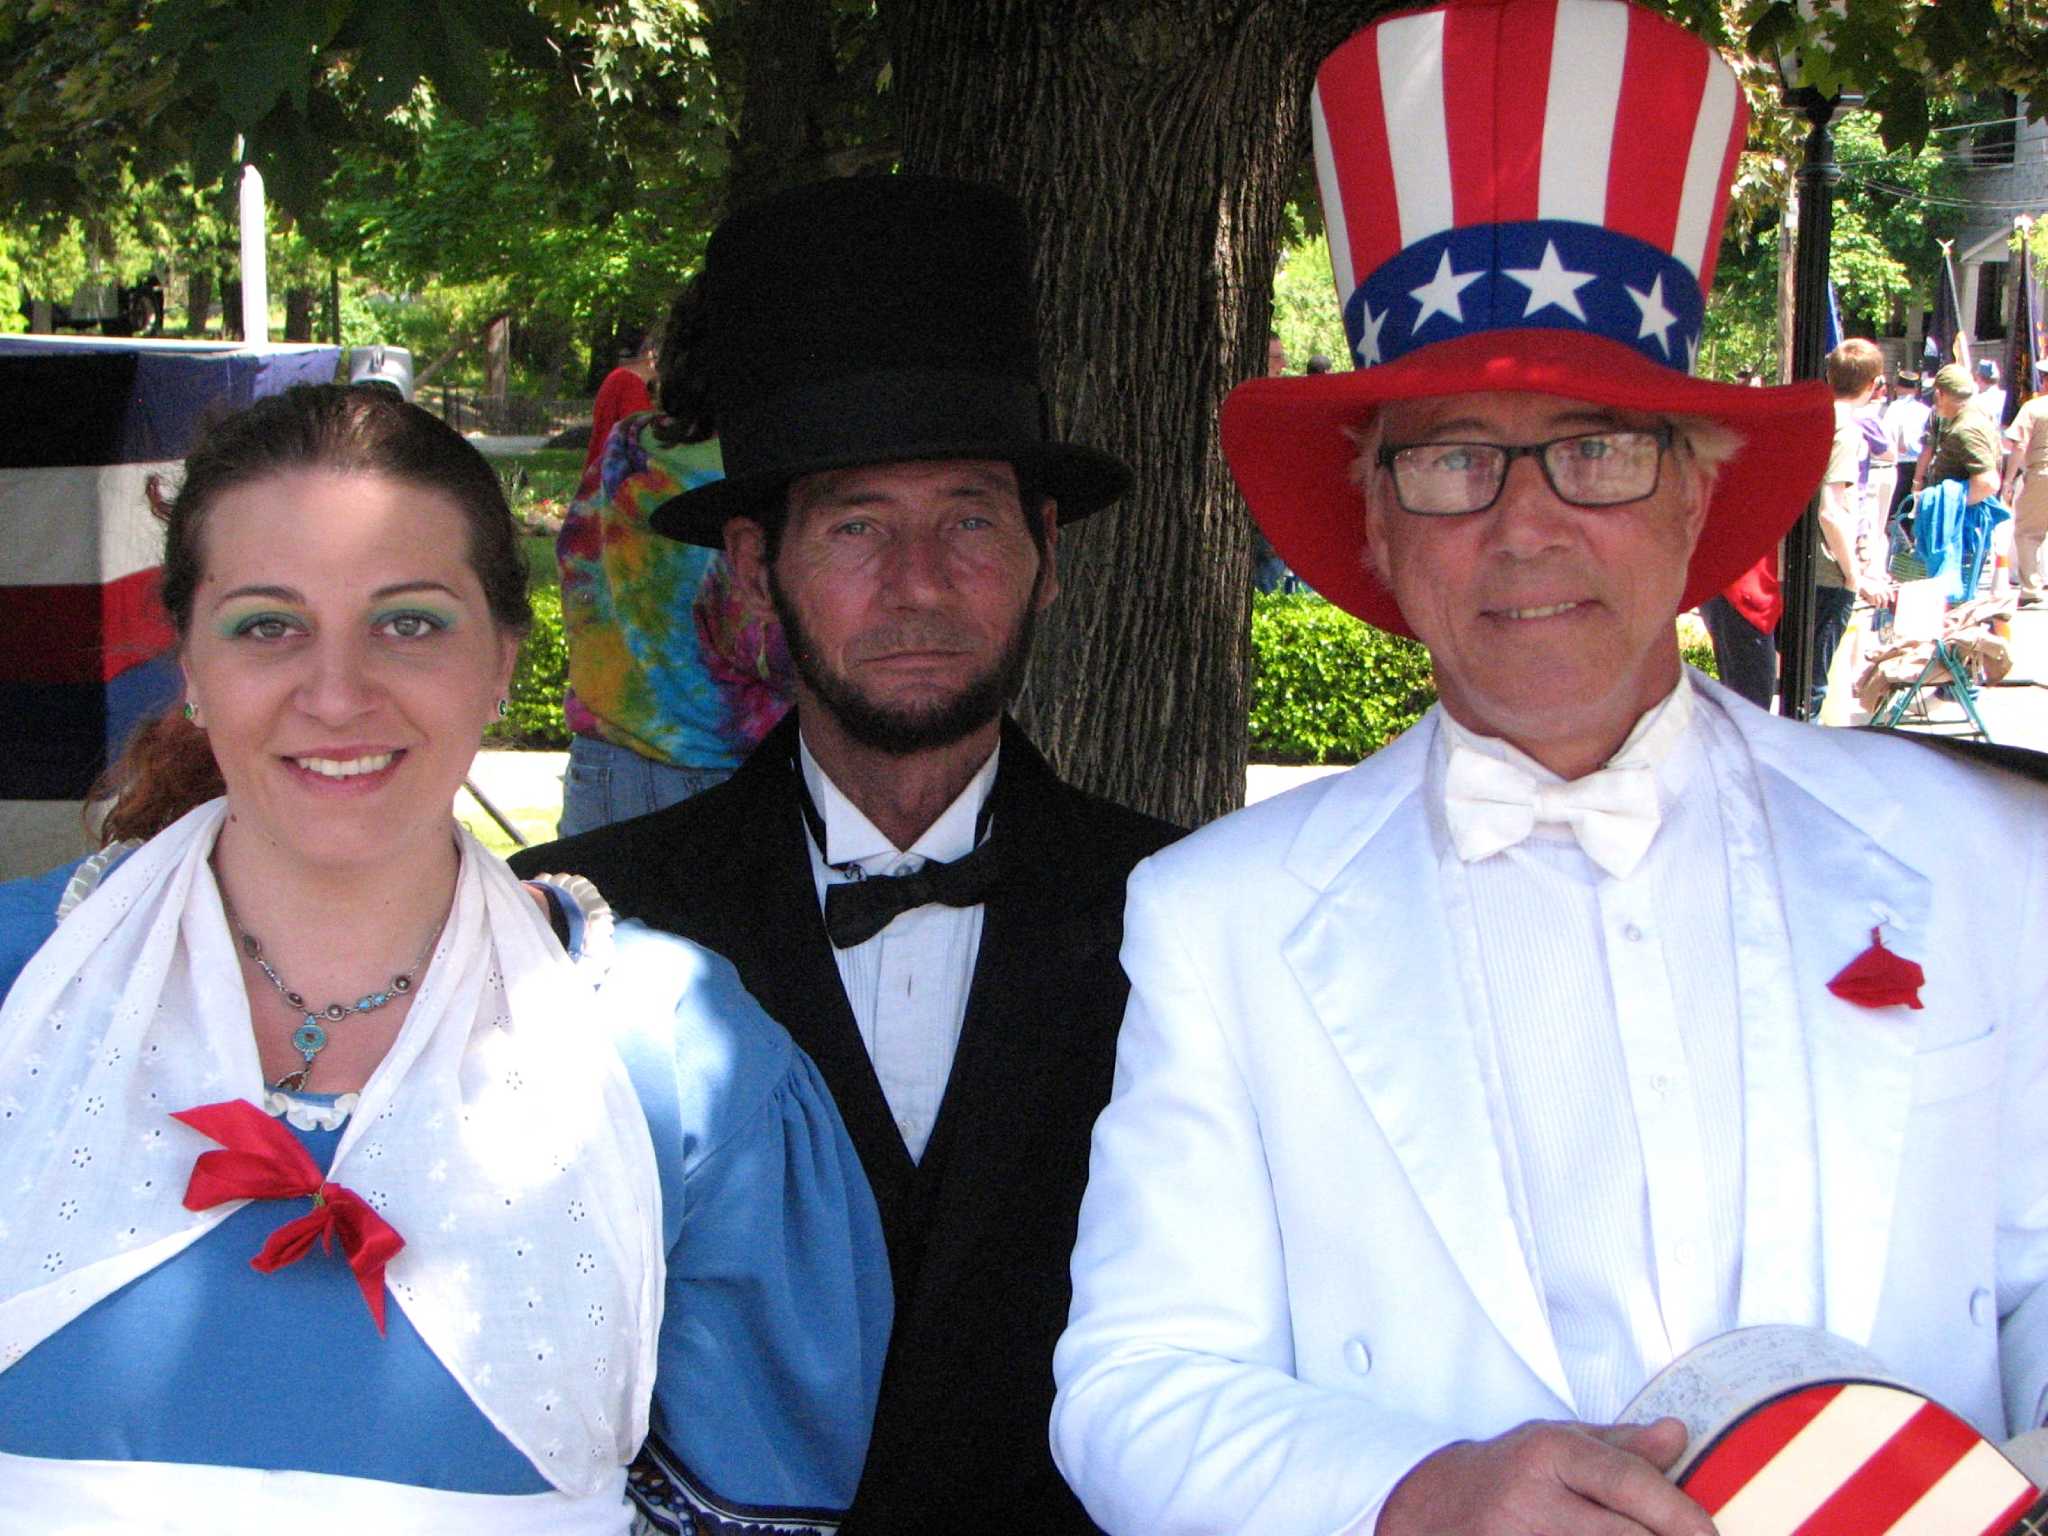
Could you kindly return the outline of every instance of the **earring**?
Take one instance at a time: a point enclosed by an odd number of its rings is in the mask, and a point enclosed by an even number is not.
[[[496,712],[499,718],[506,718],[509,714],[509,698],[501,696],[496,705]]]
[[[182,706],[182,716],[188,723],[197,724],[198,718],[198,710],[196,705],[188,699]]]

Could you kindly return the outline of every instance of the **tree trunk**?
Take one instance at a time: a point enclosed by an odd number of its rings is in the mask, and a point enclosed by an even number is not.
[[[223,269],[219,282],[222,306],[222,334],[224,339],[243,340],[241,295],[242,284],[239,275],[228,275],[229,269]]]
[[[192,270],[187,280],[186,335],[196,337],[204,334],[212,306],[213,274],[202,266]]]
[[[1115,7],[1012,0],[887,0],[907,169],[996,181],[1019,195],[1040,233],[1036,256],[1045,372],[1060,433],[1128,460],[1138,481],[1124,502],[1068,530],[1058,547],[1062,595],[1045,616],[1019,713],[1064,776],[1106,796],[1192,826],[1242,804],[1247,748],[1251,526],[1217,447],[1217,411],[1232,386],[1264,371],[1273,280],[1286,200],[1309,150],[1307,102],[1314,69],[1330,48],[1389,4],[1365,0],[1274,0],[1250,6],[1211,0],[1141,0]]]
[[[283,339],[288,342],[311,342],[313,338],[313,322],[315,306],[318,298],[317,290],[310,286],[291,286],[285,292],[286,315]]]
[[[487,331],[484,394],[495,399],[502,400],[509,394],[510,337],[509,315],[500,315],[492,321]]]
[[[733,43],[745,85],[726,184],[727,208],[736,207],[815,176],[815,169],[806,170],[818,153],[816,107],[821,87],[831,76],[831,10],[828,0],[746,0],[732,12]]]

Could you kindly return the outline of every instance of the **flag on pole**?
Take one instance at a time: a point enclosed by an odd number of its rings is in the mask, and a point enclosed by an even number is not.
[[[1967,370],[1971,364],[1969,340],[1961,325],[1958,291],[1951,255],[1953,241],[1939,241],[1942,252],[1941,269],[1937,275],[1933,318],[1926,336],[1924,352],[1925,371],[1930,375],[1949,362],[1958,363]]]
[[[2014,322],[2007,343],[2005,368],[2007,389],[2003,426],[2011,423],[2023,398],[2036,390],[2035,363],[2044,355],[2041,344],[2042,315],[2040,286],[2031,255],[2030,242],[2032,221],[2024,218],[2016,221],[2020,239],[2016,273]]]
[[[1825,351],[1830,354],[1841,345],[1844,338],[1837,293],[1834,282],[1830,277],[1827,288],[1827,304],[1825,338]]]

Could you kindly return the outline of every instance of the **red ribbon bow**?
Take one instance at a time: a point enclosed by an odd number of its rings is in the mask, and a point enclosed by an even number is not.
[[[1866,1007],[1902,1005],[1915,1010],[1923,1008],[1918,991],[1927,978],[1921,965],[1884,948],[1880,926],[1871,930],[1872,945],[1853,960],[1827,984],[1830,992],[1849,1002]]]
[[[337,1236],[381,1336],[385,1330],[385,1268],[404,1246],[404,1239],[357,1193],[326,1180],[308,1153],[285,1126],[245,1100],[232,1100],[172,1113],[174,1117],[228,1149],[202,1153],[196,1161],[183,1202],[189,1210],[204,1210],[229,1200],[312,1197],[313,1211],[277,1229],[250,1263],[258,1272],[269,1273],[298,1261],[310,1251],[316,1238],[329,1253]]]

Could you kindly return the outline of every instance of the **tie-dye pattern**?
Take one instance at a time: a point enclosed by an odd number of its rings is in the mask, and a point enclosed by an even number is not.
[[[614,743],[655,761],[690,767],[735,768],[786,711],[794,677],[779,624],[748,611],[722,554],[659,536],[648,526],[648,514],[670,496],[722,477],[722,463],[717,442],[663,444],[652,432],[653,412],[626,417],[614,430],[594,468],[587,473],[556,541],[570,673],[565,713],[570,730]]]

